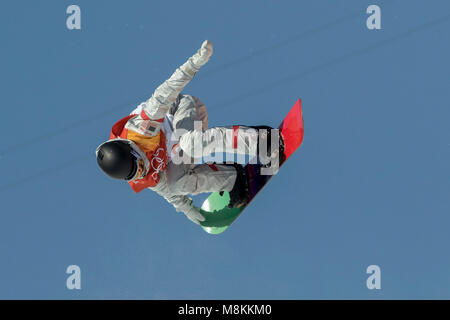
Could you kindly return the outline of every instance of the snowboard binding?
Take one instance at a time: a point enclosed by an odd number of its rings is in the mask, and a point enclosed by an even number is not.
[[[230,201],[227,208],[238,208],[244,206],[248,203],[249,199],[249,181],[247,172],[245,167],[240,164],[231,164],[236,170],[236,180],[234,185],[232,189],[229,193],[230,197]],[[219,195],[223,195],[223,191],[221,191]]]

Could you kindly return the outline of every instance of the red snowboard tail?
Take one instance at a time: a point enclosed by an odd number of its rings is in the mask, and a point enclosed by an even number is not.
[[[301,99],[299,99],[292,108],[279,127],[282,136],[284,141],[284,151],[286,159],[301,145],[303,138],[304,132],[302,111],[301,104]]]

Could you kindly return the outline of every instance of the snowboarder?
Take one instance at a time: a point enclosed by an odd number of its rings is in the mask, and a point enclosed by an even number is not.
[[[259,130],[267,133],[255,136],[256,129],[272,129],[267,126],[254,127],[246,126],[217,127],[208,129],[208,118],[205,106],[197,97],[180,93],[202,66],[207,63],[213,52],[212,43],[206,39],[198,51],[173,73],[171,77],[158,87],[150,98],[141,104],[128,116],[115,123],[111,130],[110,139],[99,146],[96,151],[97,163],[104,173],[113,178],[127,181],[136,194],[146,188],[156,191],[175,207],[177,212],[182,212],[192,221],[197,224],[205,220],[199,209],[187,195],[209,192],[229,191],[231,200],[230,206],[237,207],[246,203],[248,198],[247,177],[241,164],[196,164],[192,161],[179,162],[180,156],[184,159],[192,159],[197,156],[196,141],[200,141],[200,157],[215,152],[231,152],[255,156],[260,153],[259,146],[264,146],[264,150],[271,148],[271,130]],[[276,140],[277,151],[280,141]]]

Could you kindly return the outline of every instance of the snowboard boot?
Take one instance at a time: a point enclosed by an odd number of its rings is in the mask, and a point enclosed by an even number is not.
[[[270,166],[271,162],[278,156],[278,164],[280,165],[284,162],[285,158],[284,153],[284,142],[280,130],[273,128],[269,126],[252,126],[252,128],[257,129],[259,133],[261,138],[266,140],[266,144],[267,150],[260,152],[259,141],[258,142],[258,157],[259,157],[263,167]],[[278,144],[278,150],[271,150],[271,145],[272,139],[278,139],[279,143]]]
[[[240,164],[231,164],[236,170],[237,175],[236,176],[236,180],[234,185],[232,189],[229,193],[230,197],[230,201],[228,207],[231,208],[237,208],[246,205],[248,202],[249,198],[248,175],[244,167]]]

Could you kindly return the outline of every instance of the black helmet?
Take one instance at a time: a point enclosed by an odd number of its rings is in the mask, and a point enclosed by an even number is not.
[[[127,140],[112,140],[101,144],[96,150],[97,162],[103,172],[112,178],[116,179],[131,180],[135,175],[138,168],[136,153]]]

